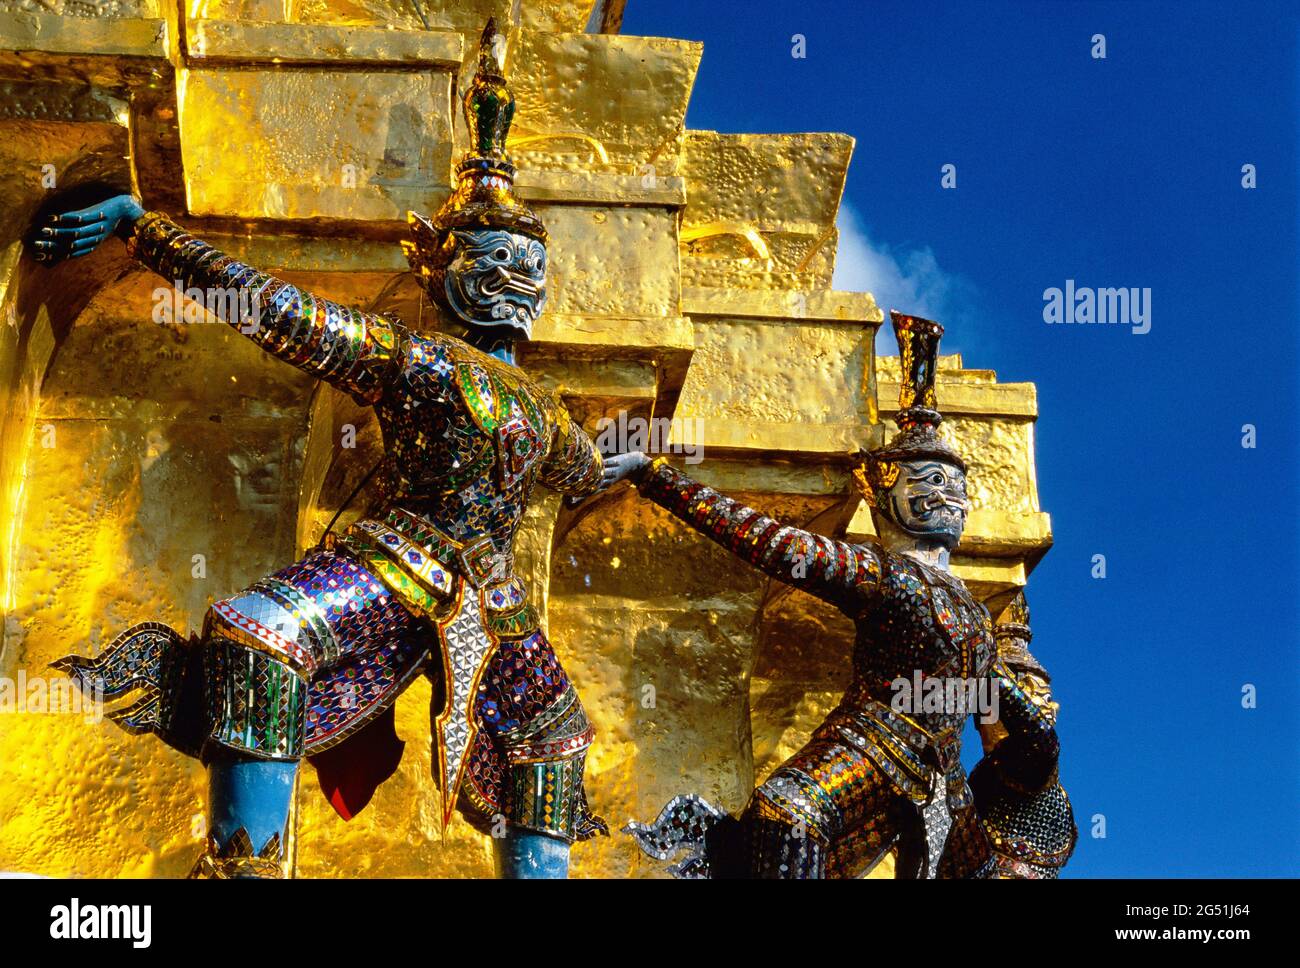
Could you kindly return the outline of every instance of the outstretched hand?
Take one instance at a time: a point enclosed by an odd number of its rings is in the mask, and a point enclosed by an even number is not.
[[[117,230],[120,225],[132,225],[144,212],[139,201],[131,195],[125,194],[110,198],[99,204],[82,209],[54,215],[37,228],[33,241],[34,256],[37,261],[50,264],[87,254]]]
[[[620,481],[627,479],[635,480],[649,465],[650,460],[643,452],[633,451],[604,457],[602,482],[599,491],[605,491]]]

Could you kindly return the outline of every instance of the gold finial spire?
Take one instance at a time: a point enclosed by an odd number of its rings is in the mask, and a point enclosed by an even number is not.
[[[463,98],[463,107],[470,139],[471,155],[504,162],[506,158],[506,142],[514,114],[515,103],[505,75],[506,36],[497,30],[494,18],[489,18],[481,36],[477,71]]]

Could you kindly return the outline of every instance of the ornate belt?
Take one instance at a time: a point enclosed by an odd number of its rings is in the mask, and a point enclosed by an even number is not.
[[[392,508],[380,519],[364,519],[349,527],[341,537],[346,545],[358,540],[376,548],[395,561],[408,573],[442,597],[450,597],[454,592],[454,575],[462,575],[475,589],[507,581],[512,577],[513,560],[510,554],[497,551],[490,536],[484,535],[467,542],[457,541],[427,520],[398,508]]]
[[[928,731],[908,716],[893,709],[879,700],[859,698],[851,703],[845,702],[831,714],[820,729],[860,749],[884,772],[898,792],[919,805],[932,800],[934,776],[944,776],[949,809],[955,809],[967,805],[970,799],[960,761],[960,726],[936,732]]]

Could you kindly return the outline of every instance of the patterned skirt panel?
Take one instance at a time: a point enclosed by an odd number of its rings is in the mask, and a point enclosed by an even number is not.
[[[583,782],[585,755],[594,733],[574,689],[544,634],[536,629],[524,637],[504,639],[488,664],[480,681],[475,709],[479,727],[470,756],[462,796],[462,809],[474,825],[489,829],[503,821],[572,841],[586,839],[605,830],[603,822],[589,812]]]

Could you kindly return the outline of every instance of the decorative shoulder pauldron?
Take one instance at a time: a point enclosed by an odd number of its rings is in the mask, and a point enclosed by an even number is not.
[[[455,364],[454,377],[456,386],[471,417],[479,428],[488,433],[494,433],[500,423],[502,411],[508,408],[510,402],[504,398],[511,395],[494,378],[488,369],[472,361],[460,361]]]
[[[530,382],[522,371],[483,357],[468,347],[461,347],[449,341],[448,347],[451,364],[451,381],[460,400],[473,423],[494,440],[497,449],[500,484],[507,489],[517,485],[535,464],[545,457],[558,414],[546,394]]]

